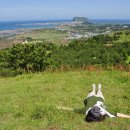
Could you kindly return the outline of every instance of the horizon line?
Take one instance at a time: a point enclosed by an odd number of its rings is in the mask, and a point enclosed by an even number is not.
[[[0,20],[0,22],[9,22],[22,21],[40,21],[53,20],[73,20],[74,16],[73,18],[54,18],[56,19],[53,18],[49,19],[51,18],[45,19],[33,19],[23,20],[25,19],[21,20],[17,20],[19,19],[15,20]],[[88,18],[88,20],[130,20],[130,18]],[[87,18],[86,16],[85,18]]]

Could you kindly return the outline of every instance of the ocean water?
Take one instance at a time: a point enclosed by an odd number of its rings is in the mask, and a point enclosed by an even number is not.
[[[67,20],[40,20],[24,21],[10,21],[0,22],[0,30],[8,30],[23,29],[33,29],[48,28],[52,28],[62,23],[68,22],[72,22],[73,21],[69,19]],[[113,19],[90,19],[90,23],[91,22],[95,24],[130,24],[130,19],[128,20],[121,20],[117,19],[119,20]]]
[[[70,22],[73,20],[34,20],[30,21],[10,21],[0,22],[0,30],[8,30],[23,29],[33,29],[48,28],[52,28],[62,23]]]

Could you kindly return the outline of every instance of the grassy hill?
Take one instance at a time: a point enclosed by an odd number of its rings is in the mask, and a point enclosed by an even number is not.
[[[121,112],[130,115],[130,77],[129,73],[125,72],[117,71],[71,71],[69,72],[59,72],[49,73],[47,72],[35,74],[31,74],[19,76],[12,78],[0,78],[0,96],[1,94],[0,103],[0,129],[3,130],[64,130],[119,130],[130,129],[130,119],[108,118],[104,121],[99,123],[86,123],[84,120],[85,115],[78,113],[74,112],[70,112],[63,110],[58,110],[56,106],[63,106],[75,108],[80,110],[84,106],[83,101],[87,94],[91,89],[91,84],[94,83],[96,84],[101,83],[103,92],[106,99],[105,101],[109,111],[113,113],[117,112]]]
[[[113,32],[109,35],[118,39],[115,41],[119,43],[124,42],[130,42],[130,31],[128,30],[123,30],[125,31],[121,31]]]

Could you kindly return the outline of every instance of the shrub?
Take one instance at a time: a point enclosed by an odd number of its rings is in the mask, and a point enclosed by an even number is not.
[[[23,44],[25,45],[19,44],[15,45],[12,47],[5,50],[0,51],[0,65],[1,75],[7,75],[9,70],[12,76],[15,72],[17,73],[22,72],[33,72],[42,71],[46,69],[49,64],[50,66],[51,59],[50,61],[51,52],[51,48],[54,46],[50,43],[46,44],[43,40],[43,43],[31,44]],[[9,69],[6,69],[7,68]]]
[[[116,65],[114,66],[119,65],[126,66],[126,63],[128,63],[128,58],[130,54],[130,43],[128,42],[117,43],[113,42],[114,39],[107,35],[99,35],[88,39],[72,40],[72,41],[67,44],[69,45],[61,46],[55,45],[52,43],[48,43],[47,41],[43,41],[39,43],[35,43],[35,42],[22,45],[23,44],[18,44],[13,46],[13,47],[3,50],[0,51],[0,75],[6,76],[9,75],[14,75],[21,74],[25,72],[27,73],[34,72],[43,71],[48,68],[54,69],[61,68],[69,69],[72,68],[77,68],[94,65],[109,66]],[[112,42],[112,46],[108,46],[106,45]]]

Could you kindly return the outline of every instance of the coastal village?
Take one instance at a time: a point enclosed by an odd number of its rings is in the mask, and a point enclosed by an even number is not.
[[[106,27],[106,29],[102,31],[99,29],[97,29],[95,25],[95,28],[94,25],[87,20],[89,19],[84,20],[82,23],[82,20],[73,20],[73,22],[69,23],[64,23],[56,27],[55,30],[61,31],[65,32],[63,31],[67,32],[67,37],[64,38],[64,40],[78,39],[83,38],[88,38],[101,34],[109,34],[111,31],[110,27]],[[92,28],[90,27],[94,27],[95,29],[94,31],[90,29],[87,28]]]
[[[42,42],[42,40],[52,41],[58,44],[65,44],[69,41],[75,39],[79,39],[83,38],[86,39],[90,38],[94,36],[101,35],[99,34],[105,35],[109,34],[114,31],[128,30],[130,29],[130,25],[124,24],[97,24],[90,22],[92,21],[84,17],[74,17],[72,21],[66,22],[61,22],[57,23],[55,27],[44,29],[40,28],[36,29],[31,29],[27,28],[25,29],[7,30],[0,31],[0,40],[1,48],[4,48],[6,42],[9,45],[20,43],[23,44],[34,43],[38,43]],[[41,22],[40,24],[42,24]],[[45,24],[47,24],[46,22]],[[53,22],[52,24],[54,24]]]
[[[101,35],[99,34],[105,35],[109,34],[114,30],[120,30],[127,29],[129,28],[127,24],[127,26],[125,25],[114,25],[108,24],[100,25],[91,23],[87,18],[81,17],[75,17],[77,18],[73,18],[73,22],[65,23],[58,25],[60,26],[55,27],[55,31],[56,30],[64,32],[67,32],[67,36],[63,39],[66,40],[76,39],[85,38],[90,38],[94,36]]]

